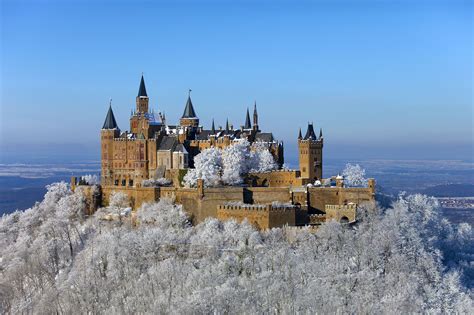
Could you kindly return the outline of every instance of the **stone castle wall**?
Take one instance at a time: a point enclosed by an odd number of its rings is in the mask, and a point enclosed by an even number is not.
[[[217,218],[220,220],[226,220],[233,219],[239,222],[246,220],[257,228],[262,229],[267,229],[275,227],[282,227],[286,225],[293,226],[295,225],[295,208],[286,206],[278,207],[270,205],[260,205],[256,204],[254,205],[243,204],[239,205],[219,205],[217,208]]]

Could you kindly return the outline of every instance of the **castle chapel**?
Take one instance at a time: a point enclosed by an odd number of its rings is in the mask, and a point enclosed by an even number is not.
[[[168,124],[165,115],[151,110],[143,76],[142,75],[136,99],[136,106],[130,115],[130,130],[121,131],[114,116],[111,103],[100,133],[101,139],[101,183],[97,186],[90,186],[74,177],[70,180],[73,190],[79,184],[87,192],[90,214],[101,206],[107,206],[112,194],[120,192],[127,196],[130,206],[136,211],[144,202],[153,202],[163,198],[169,198],[182,205],[193,223],[199,223],[209,217],[215,217],[222,220],[233,219],[238,221],[247,220],[260,229],[285,226],[316,226],[328,220],[335,220],[343,222],[355,222],[358,205],[368,202],[374,203],[375,181],[369,178],[367,187],[345,187],[343,176],[323,178],[323,137],[321,128],[317,136],[313,124],[308,124],[305,134],[300,130],[297,138],[299,161],[299,170],[289,170],[283,167],[283,143],[275,139],[271,132],[261,132],[256,104],[253,109],[253,120],[247,108],[244,121],[240,128],[236,128],[227,121],[225,127],[216,127],[213,120],[210,129],[203,129],[189,94],[179,123],[175,125]],[[259,142],[267,147],[279,168],[273,171],[245,174],[245,184],[238,186],[205,187],[202,179],[197,179],[197,187],[182,187],[183,176],[194,166],[194,158],[203,150],[211,147],[224,148],[246,138],[250,144]]]

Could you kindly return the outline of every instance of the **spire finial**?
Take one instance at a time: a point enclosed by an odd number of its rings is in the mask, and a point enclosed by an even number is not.
[[[110,96],[109,101],[109,105],[111,108],[112,103],[112,99]]]
[[[190,89],[188,91],[188,97],[190,97],[190,93],[193,91]]]

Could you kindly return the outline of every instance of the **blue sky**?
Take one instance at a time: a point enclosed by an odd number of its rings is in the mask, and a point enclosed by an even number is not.
[[[193,103],[203,126],[209,126],[213,117],[222,126],[227,118],[235,125],[243,124],[246,107],[257,101],[261,127],[285,142],[288,155],[293,155],[298,128],[312,121],[325,132],[326,157],[337,158],[470,159],[473,153],[473,7],[470,1],[179,1],[172,2],[112,1],[7,1],[1,3],[1,113],[0,142],[3,152],[22,152],[19,143],[27,146],[31,152],[51,147],[51,154],[62,146],[73,152],[97,152],[100,128],[106,115],[108,100],[112,96],[115,115],[122,130],[128,130],[130,109],[134,107],[140,76],[144,72],[150,103],[156,111],[165,111],[169,122],[177,122],[184,108],[188,88],[192,89]]]

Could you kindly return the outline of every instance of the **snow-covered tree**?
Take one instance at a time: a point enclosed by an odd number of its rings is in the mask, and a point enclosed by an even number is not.
[[[125,208],[129,206],[129,200],[128,196],[124,193],[123,192],[119,192],[113,191],[110,196],[109,201],[109,203],[110,207],[121,208]]]
[[[362,211],[357,226],[350,227],[331,221],[321,226],[315,234],[303,229],[290,238],[290,229],[273,229],[259,232],[246,222],[220,221],[211,217],[196,226],[191,226],[181,207],[166,200],[144,205],[136,211],[137,226],[105,224],[93,216],[82,219],[78,214],[86,205],[80,191],[71,192],[65,183],[50,185],[44,199],[28,210],[3,216],[0,220],[0,313],[152,313],[157,311],[165,313],[439,313],[468,314],[473,310],[472,288],[473,278],[472,269],[474,237],[470,225],[447,225],[440,215],[440,209],[435,199],[420,195],[402,196],[388,209],[368,208]]]
[[[345,185],[349,187],[359,187],[364,186],[367,184],[367,180],[365,177],[365,169],[364,169],[358,164],[352,165],[354,164],[346,164],[345,168],[342,173],[344,180]]]
[[[82,176],[81,179],[88,185],[96,185],[100,184],[100,181],[97,175],[87,174],[89,175]]]
[[[211,187],[219,185],[221,179],[222,167],[223,169],[222,160],[222,156],[221,152],[218,148],[212,147],[202,151],[194,157],[194,169],[190,169],[186,174],[183,179],[183,184],[188,187],[195,187],[198,179],[203,179],[205,187]]]
[[[250,165],[249,167],[252,172],[266,172],[276,170],[278,166],[274,158],[269,149],[269,145],[263,142],[258,141],[253,143],[252,148]]]
[[[242,140],[222,150],[222,157],[223,167],[222,180],[224,184],[229,185],[240,185],[243,181],[242,175],[248,172],[250,159],[249,142],[246,140]]]

